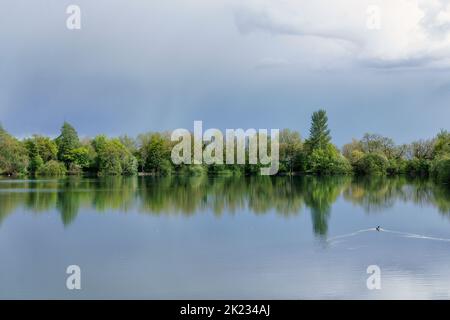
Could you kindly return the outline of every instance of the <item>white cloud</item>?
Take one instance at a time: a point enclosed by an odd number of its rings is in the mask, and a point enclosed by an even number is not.
[[[424,28],[432,35],[442,36],[446,36],[450,30],[450,0],[429,0],[427,1],[422,1],[419,3],[419,7],[423,8],[424,14],[421,22]]]
[[[292,0],[276,1],[252,1],[236,5],[234,11],[235,22],[241,34],[249,34],[257,32],[262,32],[280,36],[306,38],[315,37],[327,41],[337,42],[346,47],[348,54],[347,58],[365,66],[381,68],[412,67],[450,67],[450,0],[380,0],[376,1],[346,0],[337,1],[315,0],[298,1]],[[367,8],[374,5],[380,7],[380,30],[372,30],[367,28],[368,13]]]

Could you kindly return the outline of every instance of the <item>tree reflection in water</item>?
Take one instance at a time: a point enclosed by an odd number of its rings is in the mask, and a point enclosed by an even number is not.
[[[282,216],[298,215],[306,208],[311,214],[314,232],[318,236],[326,236],[333,203],[342,196],[344,200],[362,207],[368,214],[385,210],[398,202],[411,202],[418,205],[429,205],[437,208],[442,215],[450,215],[450,189],[430,180],[379,177],[364,178],[352,177],[211,177],[204,176],[191,177],[111,177],[98,179],[73,177],[59,180],[0,180],[0,223],[10,214],[20,207],[34,213],[42,213],[57,209],[64,225],[69,225],[83,208],[91,208],[98,212],[120,211],[125,212],[132,210],[155,215],[193,215],[201,211],[211,210],[217,216],[224,214],[234,214],[246,209],[256,214],[264,214],[274,212]]]

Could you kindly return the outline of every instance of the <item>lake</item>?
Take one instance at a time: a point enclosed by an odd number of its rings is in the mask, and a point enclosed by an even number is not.
[[[144,177],[72,178],[50,180],[17,180],[4,178],[0,180],[0,299],[46,298],[76,299],[80,298],[195,299],[402,299],[450,299],[450,188],[427,180],[377,177],[369,178],[341,177],[320,178],[308,177],[172,177],[166,178]],[[77,264],[81,270],[81,290],[67,290],[66,285],[66,267]],[[369,290],[367,267],[378,265],[380,289]]]

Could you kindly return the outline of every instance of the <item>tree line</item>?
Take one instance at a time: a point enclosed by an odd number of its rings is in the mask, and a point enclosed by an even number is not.
[[[158,175],[169,175],[173,174],[188,175],[210,174],[215,175],[259,175],[259,165],[250,164],[240,165],[174,165],[171,160],[171,151],[176,142],[171,141],[169,132],[149,132],[133,138],[125,135],[117,138],[110,138],[104,135],[99,135],[93,138],[80,139],[74,127],[65,122],[61,128],[60,135],[55,139],[39,135],[20,140],[12,136],[0,126],[0,174],[12,176],[59,176],[88,174],[101,176],[145,174]],[[367,133],[360,139],[354,139],[340,150],[332,142],[327,115],[323,109],[312,114],[309,137],[303,140],[298,132],[287,129],[281,130],[279,138],[280,167],[279,174],[284,175],[306,174],[319,175],[353,174],[362,175],[394,175],[403,174],[413,176],[431,176],[444,183],[450,183],[450,133],[443,129],[432,139],[415,141],[410,144],[396,145],[392,139],[378,134]]]

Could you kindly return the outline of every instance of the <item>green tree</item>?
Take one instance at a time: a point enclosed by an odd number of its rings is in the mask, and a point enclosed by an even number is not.
[[[363,152],[368,153],[380,153],[385,155],[390,160],[396,153],[396,149],[394,141],[390,138],[386,137],[376,134],[366,133],[363,137],[361,141]]]
[[[328,128],[328,118],[325,110],[321,110],[314,112],[311,119],[311,123],[310,134],[307,144],[310,150],[325,148],[329,144],[331,140],[330,131]]]
[[[27,174],[27,170],[29,163],[28,151],[23,144],[15,138],[10,135],[0,125],[0,174],[13,175],[23,175]]]
[[[39,154],[36,154],[38,155],[34,155],[31,159],[30,157],[30,168],[29,172],[34,174],[43,164],[44,166],[44,162]]]
[[[35,135],[34,134],[33,139],[35,142],[37,149],[38,153],[44,162],[47,162],[51,160],[57,160],[57,158],[58,148],[56,143],[48,137],[46,137],[39,135]]]
[[[88,147],[86,146],[80,146],[80,147],[70,150],[66,156],[67,160],[77,165],[81,168],[83,169],[88,168],[91,163],[91,153]]]
[[[155,174],[169,174],[172,170],[172,164],[170,159],[171,145],[170,141],[167,135],[164,135],[160,133],[151,133],[146,136],[144,144],[141,147],[140,153],[142,156],[143,166],[145,171]]]
[[[136,154],[138,150],[137,146],[137,142],[134,138],[130,137],[127,135],[122,135],[124,136],[120,136],[119,139],[123,145],[127,148],[130,153],[134,155]]]
[[[408,154],[409,150],[410,150],[410,146],[406,144],[402,144],[402,145],[395,146],[393,156],[394,159],[400,160],[400,159],[404,160]]]
[[[98,171],[98,174],[102,176],[111,175],[131,175],[137,173],[137,160],[121,142],[119,139],[108,139],[105,135],[100,135],[95,138],[92,143],[97,155],[95,163]]]
[[[75,148],[79,147],[80,143],[77,132],[69,123],[65,122],[64,123],[61,129],[61,134],[56,139],[56,143],[58,147],[58,160],[64,162],[67,166],[71,163],[70,158],[70,152]]]
[[[137,140],[137,149],[136,153],[139,167],[141,172],[145,172],[145,165],[147,160],[148,154],[148,150],[146,147],[150,142],[153,133],[144,133],[146,134],[142,134],[138,135]]]
[[[286,172],[292,175],[294,171],[299,168],[300,158],[301,154],[303,150],[303,146],[299,132],[292,131],[288,129],[285,129],[280,132],[279,139],[280,172]]]
[[[29,165],[28,170],[31,174],[35,174],[38,169],[45,163],[39,153],[38,147],[35,139],[33,138],[31,139],[27,139],[23,142],[28,152],[29,160]]]
[[[409,146],[408,155],[410,158],[414,158],[424,160],[431,160],[433,159],[433,155],[434,147],[435,143],[434,140],[420,140],[412,142]]]
[[[435,139],[434,149],[433,151],[434,159],[431,163],[430,171],[432,175],[437,181],[450,185],[450,132],[442,129]]]
[[[449,132],[445,130],[441,130],[435,139],[434,147],[433,152],[433,156],[436,157],[443,156],[447,154],[450,155],[450,132]]]
[[[38,169],[45,163],[52,160],[56,160],[57,156],[57,147],[56,143],[49,138],[38,135],[33,135],[33,137],[25,140],[24,144],[28,151],[30,161],[29,164],[29,173],[35,174]]]
[[[352,139],[352,142],[350,143],[345,144],[342,149],[344,157],[348,159],[352,165],[353,164],[357,162],[364,154],[363,147],[361,141],[360,141],[356,139]]]
[[[40,155],[40,156],[44,162],[57,159],[57,155],[58,149],[56,143],[50,139],[50,138],[38,135],[33,135],[32,137],[24,140],[25,145],[29,151]]]
[[[341,155],[339,151],[331,142],[331,138],[330,131],[327,124],[328,120],[325,110],[320,110],[313,113],[312,118],[309,139],[305,142],[306,148],[305,166],[307,173],[322,175],[339,174],[350,173],[351,167],[347,159]]]
[[[432,175],[440,182],[450,185],[450,154],[448,155],[444,155],[440,157],[439,157],[432,162],[431,168],[430,170]]]

